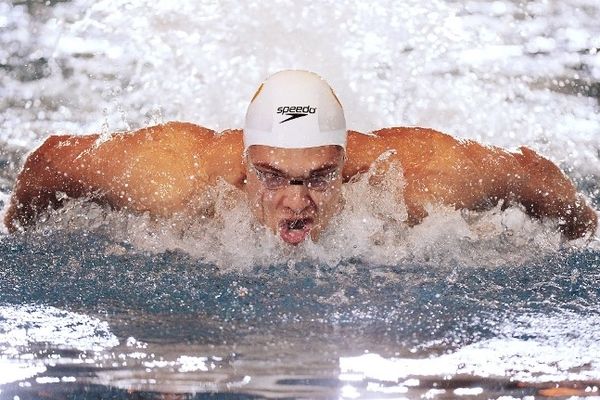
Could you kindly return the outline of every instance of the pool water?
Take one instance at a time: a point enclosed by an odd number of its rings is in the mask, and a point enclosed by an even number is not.
[[[154,398],[154,393],[225,393],[256,397],[346,398],[365,397],[388,398],[429,396],[445,399],[464,394],[474,398],[487,398],[503,395],[532,396],[557,385],[580,394],[596,394],[600,380],[599,285],[600,252],[583,250],[572,253],[560,253],[522,266],[447,268],[411,263],[381,268],[350,259],[335,266],[302,263],[272,266],[241,272],[218,273],[215,268],[180,252],[149,254],[130,248],[115,254],[113,239],[77,232],[55,237],[22,238],[2,241],[3,269],[0,292],[2,393],[3,397],[42,398],[49,392],[61,398],[128,397],[133,390],[143,398]]]
[[[79,200],[48,216],[31,233],[0,236],[0,399],[173,398],[491,398],[600,397],[600,236],[566,243],[555,231],[553,221],[532,221],[517,208],[495,209],[479,214],[432,207],[424,224],[411,229],[403,224],[404,209],[391,201],[402,182],[391,179],[372,189],[364,178],[345,187],[346,206],[319,243],[306,243],[292,250],[253,223],[241,194],[223,184],[215,189],[215,220],[206,221],[186,216],[163,222],[113,211]],[[259,81],[281,68],[307,68],[320,73],[331,82],[346,108],[350,128],[366,131],[392,125],[418,125],[504,147],[529,146],[561,165],[595,207],[600,209],[600,52],[600,4],[591,0],[513,2],[509,1],[357,2],[299,3],[295,1],[256,2],[76,1],[38,3],[0,0],[0,199],[5,205],[24,156],[51,132],[109,133],[172,120],[189,120],[217,130],[241,126],[245,108]]]

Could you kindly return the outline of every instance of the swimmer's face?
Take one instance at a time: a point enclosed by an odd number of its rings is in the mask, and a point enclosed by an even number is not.
[[[340,208],[342,177],[342,170],[344,159],[343,149],[337,146],[326,146],[303,149],[287,149],[258,145],[249,147],[246,160],[247,180],[246,189],[250,206],[257,219],[288,243],[295,245],[303,241],[310,235],[311,239],[315,240]]]

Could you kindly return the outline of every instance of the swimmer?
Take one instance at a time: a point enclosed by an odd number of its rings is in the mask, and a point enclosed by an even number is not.
[[[221,179],[245,192],[255,218],[286,242],[295,245],[309,238],[315,241],[343,206],[341,187],[351,179],[370,170],[375,171],[369,182],[375,185],[382,174],[397,172],[406,183],[397,200],[406,204],[408,215],[407,224],[412,226],[427,218],[427,204],[440,204],[467,210],[486,210],[499,204],[520,206],[533,218],[557,220],[557,227],[568,240],[593,234],[597,225],[597,215],[557,166],[524,146],[517,153],[460,140],[430,129],[399,127],[382,129],[367,135],[347,130],[343,108],[330,86],[316,74],[304,71],[282,71],[268,78],[257,90],[249,105],[243,130],[230,130],[217,134],[212,130],[189,123],[173,122],[116,135],[104,141],[98,135],[76,136],[51,136],[28,157],[15,185],[5,222],[10,232],[28,229],[42,213],[62,205],[67,198],[86,198],[111,207],[136,213],[147,212],[158,218],[196,210],[203,194]],[[400,168],[389,168],[396,163]]]

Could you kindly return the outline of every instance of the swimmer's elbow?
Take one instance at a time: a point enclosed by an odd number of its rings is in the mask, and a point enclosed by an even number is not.
[[[36,185],[27,185],[20,181],[15,187],[6,212],[3,221],[9,233],[14,233],[25,230],[32,226],[35,222],[37,215],[50,207],[55,208],[60,201],[52,193],[46,190],[34,187]]]
[[[71,196],[76,196],[80,194],[81,188],[78,180],[73,179],[73,154],[78,154],[80,147],[94,138],[78,137],[66,135],[51,135],[39,147],[29,154],[16,180],[12,193],[10,202],[4,218],[4,223],[10,233],[26,229],[34,223],[37,215],[51,207],[57,207],[60,202],[56,195],[59,191]]]
[[[574,204],[577,199],[577,192],[575,186],[571,181],[557,165],[526,147],[521,147],[521,153],[515,153],[514,155],[521,167],[521,178],[520,193],[517,194],[524,204],[528,203],[542,215],[552,213],[559,208],[564,208],[565,205]]]

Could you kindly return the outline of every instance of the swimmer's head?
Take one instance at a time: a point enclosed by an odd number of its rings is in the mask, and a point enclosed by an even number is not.
[[[336,145],[345,148],[347,135],[344,113],[341,104],[328,83],[315,73],[298,70],[285,70],[277,73],[268,78],[257,90],[247,110],[243,132],[244,150],[253,145],[263,145],[281,148],[309,148],[330,145]]]
[[[341,207],[342,172],[347,134],[342,106],[329,85],[316,74],[304,71],[282,71],[270,77],[259,87],[248,108],[243,134],[247,180],[246,189],[250,206],[256,218],[289,244],[298,244],[309,237],[315,240]]]

